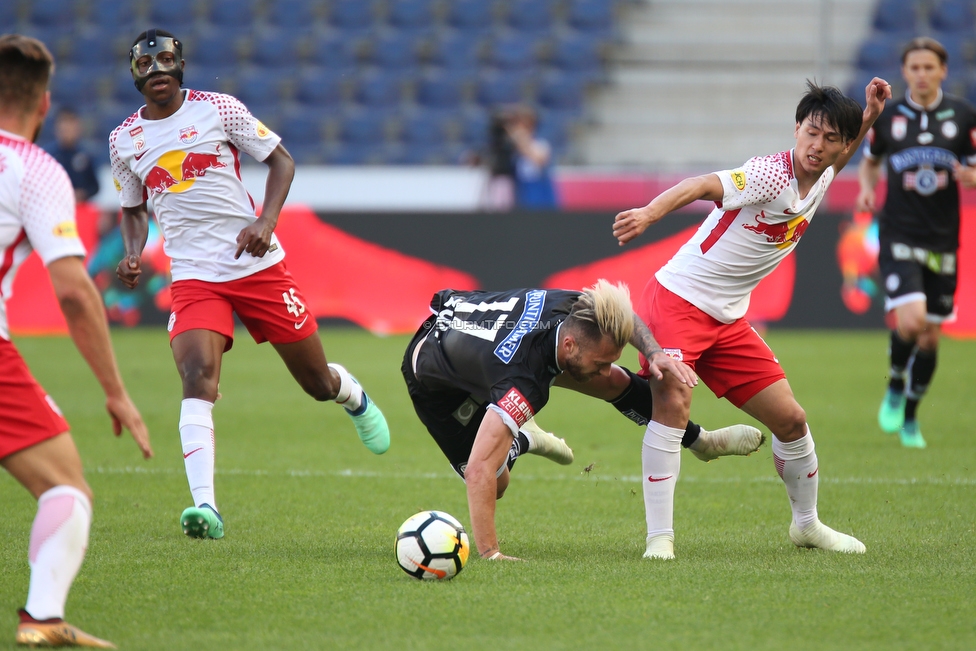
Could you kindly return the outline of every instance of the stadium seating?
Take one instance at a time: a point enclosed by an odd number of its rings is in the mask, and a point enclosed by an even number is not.
[[[881,0],[878,4],[874,15],[873,26],[878,32],[913,32],[919,29],[919,14],[917,3],[913,0]]]
[[[571,136],[583,115],[584,93],[589,86],[606,80],[604,49],[613,36],[614,0],[272,0],[0,0],[0,21],[46,41],[60,63],[51,91],[56,105],[70,104],[86,115],[91,137],[98,141],[141,103],[127,70],[127,52],[135,35],[153,26],[171,30],[184,41],[187,87],[235,94],[268,125],[287,133],[293,155],[301,162],[456,162],[470,149],[484,146],[489,113],[499,105],[525,101],[541,112],[540,131],[550,137],[558,155],[569,148]],[[84,51],[84,66],[75,58]]]
[[[973,3],[968,0],[941,0],[933,5],[930,15],[930,24],[933,29],[941,32],[958,33],[964,33],[972,36],[976,23],[974,16]]]

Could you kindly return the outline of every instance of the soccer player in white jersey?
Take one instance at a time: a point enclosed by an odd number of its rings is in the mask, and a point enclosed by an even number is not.
[[[77,646],[116,648],[110,643],[92,636],[63,621],[66,597],[86,554],[92,510],[92,492],[83,475],[82,466],[67,423],[51,398],[36,381],[10,339],[4,301],[10,297],[16,270],[34,250],[45,264],[75,345],[91,368],[106,395],[106,404],[116,436],[128,428],[147,459],[152,456],[147,428],[128,395],[117,368],[101,298],[83,266],[85,251],[76,231],[74,193],[65,169],[34,143],[50,106],[48,84],[54,65],[50,53],[40,41],[20,35],[4,35],[0,37],[0,464],[39,501],[29,545],[30,583],[26,606],[20,610],[16,643],[33,646]]]
[[[120,280],[131,289],[139,283],[140,257],[149,231],[147,199],[153,200],[153,210],[165,240],[164,250],[172,260],[172,311],[168,326],[173,354],[182,381],[183,399],[179,424],[185,467],[194,505],[183,511],[180,521],[184,534],[199,538],[222,538],[225,529],[214,496],[214,426],[212,411],[217,395],[222,355],[233,345],[235,312],[256,342],[270,341],[304,391],[319,401],[335,400],[351,415],[360,438],[373,453],[382,454],[389,448],[389,430],[383,415],[345,368],[327,363],[314,319],[284,262],[284,253],[273,232],[294,175],[294,162],[276,135],[250,114],[241,102],[229,95],[182,89],[182,43],[166,31],[153,29],[138,35],[130,52],[131,74],[146,103],[109,135],[111,164],[123,211],[121,224],[126,254],[116,269]],[[259,218],[239,175],[240,151],[269,166],[263,209]]]
[[[612,230],[622,246],[671,212],[696,200],[711,200],[717,205],[695,234],[648,283],[637,309],[666,352],[692,366],[710,389],[766,425],[772,431],[774,464],[786,487],[793,514],[788,536],[796,546],[862,554],[866,547],[856,539],[822,525],[817,514],[818,462],[804,410],[800,407],[774,354],[744,318],[752,291],[794,247],[807,228],[836,173],[845,166],[891,96],[889,84],[876,77],[866,86],[866,109],[834,88],[810,84],[795,113],[795,149],[748,160],[741,168],[685,179],[652,200],[647,206],[618,213]],[[674,558],[673,498],[680,467],[680,442],[691,404],[692,390],[665,375],[662,381],[651,381],[654,415],[645,433],[642,455],[643,487],[647,524],[646,558]]]

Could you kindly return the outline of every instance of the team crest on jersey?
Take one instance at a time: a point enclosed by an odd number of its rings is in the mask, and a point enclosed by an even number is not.
[[[265,138],[269,136],[271,132],[261,121],[257,121],[256,128],[257,135],[261,138]]]
[[[133,146],[136,151],[142,151],[146,146],[146,141],[142,126],[138,126],[128,131],[132,140]]]
[[[199,133],[193,124],[187,127],[181,128],[179,132],[179,139],[184,144],[192,144],[197,140]]]
[[[931,143],[934,139],[934,135],[928,132],[923,132],[918,135],[917,140],[919,144],[923,145],[927,145]]]
[[[78,238],[78,233],[76,223],[73,221],[65,221],[58,224],[53,228],[52,232],[56,237],[69,238]]]
[[[113,176],[113,181],[115,188],[117,192],[121,192],[121,185],[119,181],[115,178]]]
[[[892,118],[891,129],[891,134],[893,139],[899,141],[903,140],[907,134],[907,118],[903,116],[895,116]]]
[[[678,361],[683,361],[683,354],[681,348],[664,348],[662,352],[669,357]]]
[[[736,188],[740,191],[744,190],[746,186],[746,173],[742,170],[733,170],[730,174],[732,180]]]
[[[949,139],[953,139],[958,133],[958,128],[955,122],[951,121],[947,121],[942,124],[941,129],[942,134],[945,138]]]

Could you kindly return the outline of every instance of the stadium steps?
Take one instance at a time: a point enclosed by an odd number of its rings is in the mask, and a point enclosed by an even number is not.
[[[829,36],[822,45],[819,26],[824,5],[820,0],[743,0],[734,3],[718,0],[658,0],[630,4],[621,23],[623,41],[612,57],[610,83],[592,97],[588,107],[593,124],[580,138],[579,149],[582,164],[633,167],[654,171],[690,172],[737,166],[752,155],[777,152],[792,145],[793,112],[808,77],[844,88],[852,76],[851,64],[865,35],[869,32],[874,0],[827,1]],[[822,48],[831,53],[828,61],[819,61]]]

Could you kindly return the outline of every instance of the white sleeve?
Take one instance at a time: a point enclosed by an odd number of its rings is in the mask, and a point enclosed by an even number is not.
[[[63,167],[46,153],[27,159],[20,200],[20,211],[28,241],[46,266],[56,259],[72,256],[84,257],[86,252],[78,234],[75,218],[75,197],[69,177]]]
[[[227,140],[236,147],[259,161],[263,161],[271,154],[281,141],[280,137],[269,129],[249,112],[242,102],[232,96],[221,94],[214,94],[212,101],[219,113]]]
[[[115,188],[119,196],[120,205],[124,208],[129,208],[138,206],[145,202],[147,198],[142,182],[121,157],[116,146],[116,138],[121,130],[117,129],[110,135],[109,142],[111,167]]]
[[[732,211],[746,206],[766,204],[771,202],[781,195],[790,184],[790,172],[774,157],[757,157],[749,160],[740,168],[716,172],[724,188],[724,194],[721,208],[726,211]]]

